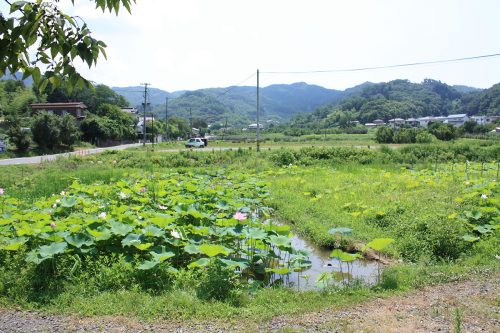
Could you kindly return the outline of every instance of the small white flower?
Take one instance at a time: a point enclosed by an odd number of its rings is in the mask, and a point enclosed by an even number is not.
[[[65,190],[64,192],[63,190],[60,194],[61,196],[65,196],[66,194]]]
[[[481,197],[482,199],[486,199],[489,197],[485,194],[482,194]]]
[[[107,215],[106,212],[102,212],[97,216],[102,219],[106,219]]]
[[[180,237],[180,235],[177,231],[173,230],[171,232],[172,237],[179,239]]]
[[[102,164],[102,161],[99,161],[96,163],[101,164]]]
[[[52,208],[57,208],[57,204],[55,202],[52,206]]]
[[[55,199],[57,200],[54,202],[59,203],[62,201],[60,199]]]
[[[466,185],[470,185],[470,182],[468,181],[465,182]]]
[[[127,197],[125,193],[121,192],[120,191],[119,195],[121,199],[125,199]]]
[[[159,203],[158,208],[162,210],[165,210],[169,207],[164,206],[160,204]]]

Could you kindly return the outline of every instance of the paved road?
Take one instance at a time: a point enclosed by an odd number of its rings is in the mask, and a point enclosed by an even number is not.
[[[13,158],[9,159],[0,159],[0,165],[9,165],[32,164],[36,164],[41,163],[47,161],[52,161],[64,157],[68,157],[72,155],[82,156],[86,155],[99,153],[108,150],[123,150],[129,148],[136,147],[142,145],[142,143],[137,143],[133,144],[127,144],[116,146],[101,148],[96,148],[65,153],[48,155],[39,156],[31,157]]]

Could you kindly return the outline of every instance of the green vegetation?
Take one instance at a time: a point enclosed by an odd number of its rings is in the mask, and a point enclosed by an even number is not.
[[[90,67],[95,64],[99,56],[106,55],[105,51],[106,45],[103,41],[96,40],[92,35],[85,22],[79,17],[71,17],[59,9],[57,2],[40,0],[36,1],[4,1],[5,5],[0,13],[0,29],[2,36],[0,43],[0,77],[8,73],[22,72],[23,79],[31,76],[34,83],[43,90],[49,83],[58,86],[64,78],[71,88],[91,86],[90,82],[81,77],[73,65],[73,60],[77,58],[85,63]],[[103,11],[108,10],[117,13],[123,5],[130,13],[130,4],[136,0],[95,0],[96,7]],[[40,65],[47,68],[43,76],[41,72]]]
[[[76,157],[42,165],[4,167],[0,176],[2,217],[1,234],[0,304],[67,313],[123,315],[148,319],[169,318],[190,319],[269,318],[275,315],[317,310],[329,306],[339,306],[439,282],[464,278],[476,274],[498,274],[498,207],[497,164],[490,162],[498,158],[497,144],[469,140],[466,144],[413,145],[398,149],[312,148],[256,152],[247,149],[219,152],[156,153],[139,151],[109,152],[84,158]],[[326,273],[320,276],[324,290],[299,292],[277,286],[262,288],[272,281],[270,273],[285,274],[290,270],[307,268],[306,254],[290,250],[288,228],[262,221],[273,216],[316,244],[334,249],[330,255],[350,267],[352,260],[359,260],[354,253],[366,250],[367,258],[387,260],[393,264],[381,270],[378,284],[370,286],[354,281],[340,287]],[[256,207],[263,220],[255,217]]]

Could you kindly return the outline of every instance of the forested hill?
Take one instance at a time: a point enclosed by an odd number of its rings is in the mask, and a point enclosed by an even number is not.
[[[226,116],[231,124],[247,124],[255,121],[256,105],[256,87],[243,86],[241,87],[215,88],[169,93],[155,89],[150,92],[151,102],[155,113],[160,117],[164,117],[165,111],[165,97],[169,97],[169,114],[188,118],[190,109],[194,117],[203,118],[209,122],[225,121]],[[261,115],[263,120],[272,120],[287,121],[297,113],[314,111],[318,107],[325,104],[333,104],[351,92],[334,90],[304,83],[287,84],[272,85],[262,88],[260,93],[261,103]],[[134,105],[141,105],[140,87],[129,87],[125,88],[112,88],[124,96]]]
[[[427,79],[420,83],[412,83],[406,80],[396,80],[385,83],[372,84],[340,101],[333,109],[337,111],[348,112],[351,118],[355,118],[363,123],[379,119],[388,120],[396,117],[403,118],[444,115],[456,113],[465,113],[469,115],[482,114],[500,114],[500,90],[498,84],[486,90],[480,90],[462,87],[458,89],[436,80]]]

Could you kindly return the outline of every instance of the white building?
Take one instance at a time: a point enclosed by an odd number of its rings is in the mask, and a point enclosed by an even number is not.
[[[453,125],[454,127],[458,127],[463,125],[469,118],[466,114],[455,114],[447,116],[444,122],[445,123]]]
[[[473,116],[472,115],[471,120],[473,120],[478,124],[482,125],[494,122],[495,120],[500,119],[500,116]]]
[[[263,129],[263,125],[261,124],[257,125],[256,123],[254,124],[249,124],[247,127],[247,129],[252,130],[256,130],[257,128],[262,129]]]

